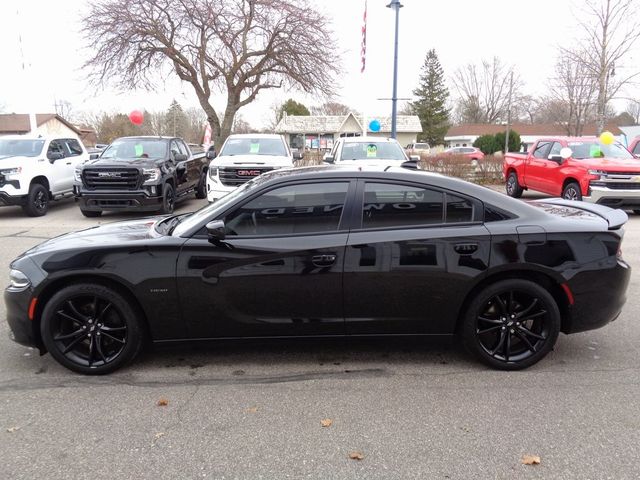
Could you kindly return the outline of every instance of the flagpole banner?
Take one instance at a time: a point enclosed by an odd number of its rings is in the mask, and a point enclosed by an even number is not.
[[[365,6],[363,18],[362,34],[361,47],[361,73],[365,72],[366,60],[366,41],[367,19],[367,0],[365,0]]]

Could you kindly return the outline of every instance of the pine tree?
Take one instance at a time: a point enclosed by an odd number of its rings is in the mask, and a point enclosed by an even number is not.
[[[418,99],[410,104],[412,110],[420,119],[422,130],[421,140],[428,142],[432,146],[443,144],[445,135],[449,127],[449,110],[447,106],[447,101],[449,97],[449,91],[445,84],[444,72],[435,50],[431,49],[427,53],[420,78],[420,85],[412,92]]]

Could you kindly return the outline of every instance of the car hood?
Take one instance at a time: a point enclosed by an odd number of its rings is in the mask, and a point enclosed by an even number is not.
[[[632,172],[636,172],[640,173],[640,160],[632,158],[628,159],[608,158],[596,158],[580,160],[576,160],[580,165],[589,169],[595,169],[607,171]]]
[[[211,165],[216,167],[239,166],[257,166],[278,167],[291,167],[293,164],[292,159],[289,157],[266,155],[234,155],[232,156],[220,156],[211,161]]]
[[[23,255],[32,256],[54,251],[64,251],[79,248],[86,252],[90,252],[92,248],[98,248],[102,246],[129,246],[160,237],[153,227],[156,222],[163,217],[147,217],[147,218],[111,223],[61,235],[46,241],[26,251]]]
[[[83,163],[83,167],[99,168],[118,167],[150,167],[156,166],[157,162],[163,159],[159,157],[157,158],[134,158],[124,159],[112,158],[104,159],[100,158],[92,160],[89,160]]]

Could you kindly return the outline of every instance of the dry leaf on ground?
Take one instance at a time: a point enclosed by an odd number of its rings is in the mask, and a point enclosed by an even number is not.
[[[158,439],[165,435],[165,432],[159,432],[155,434],[155,439]]]
[[[7,432],[12,433],[13,433],[21,428],[22,427],[16,426],[12,427],[7,428]]]
[[[258,411],[258,407],[249,407],[251,408],[247,408],[246,411],[248,413],[256,413]]]
[[[164,398],[160,398],[157,402],[157,406],[167,406],[169,402],[168,400]]]
[[[364,459],[364,455],[360,452],[356,451],[349,453],[349,458],[355,460],[362,460]]]
[[[541,463],[541,459],[540,456],[534,455],[524,455],[522,458],[521,463],[525,465],[536,465]]]
[[[321,420],[321,426],[324,427],[330,427],[332,424],[332,420],[328,418],[326,419]]]

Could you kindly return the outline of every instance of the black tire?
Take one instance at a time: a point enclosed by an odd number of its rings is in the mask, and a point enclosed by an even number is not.
[[[506,185],[506,193],[511,197],[516,198],[520,198],[523,192],[523,188],[520,186],[516,172],[510,172],[507,178]]]
[[[27,203],[22,207],[25,213],[29,216],[36,217],[43,216],[47,213],[49,206],[49,192],[41,183],[33,183],[30,187],[27,197]]]
[[[102,215],[102,211],[93,211],[85,210],[81,209],[81,211],[82,215],[88,218],[96,218],[101,216]]]
[[[640,209],[637,209],[633,210],[633,213],[636,215],[640,215]]]
[[[552,350],[559,334],[561,321],[559,309],[554,299],[546,289],[536,283],[526,280],[513,279],[500,281],[486,287],[473,298],[462,318],[462,339],[466,349],[487,365],[500,370],[517,370],[526,368],[538,362]]]
[[[569,200],[582,201],[582,196],[580,187],[577,182],[569,182],[564,188],[562,192],[562,198]]]
[[[172,185],[168,183],[166,183],[163,188],[163,200],[162,205],[160,211],[161,214],[169,214],[173,213],[175,206],[175,193],[174,189]]]
[[[207,172],[203,171],[200,178],[198,185],[196,189],[195,198],[198,199],[203,199],[207,198],[206,184]]]
[[[123,366],[135,358],[142,345],[143,331],[135,309],[123,296],[114,290],[100,284],[78,283],[64,288],[51,297],[47,302],[42,314],[41,327],[42,340],[47,349],[60,364],[73,371],[84,374],[97,375],[110,373]]]

